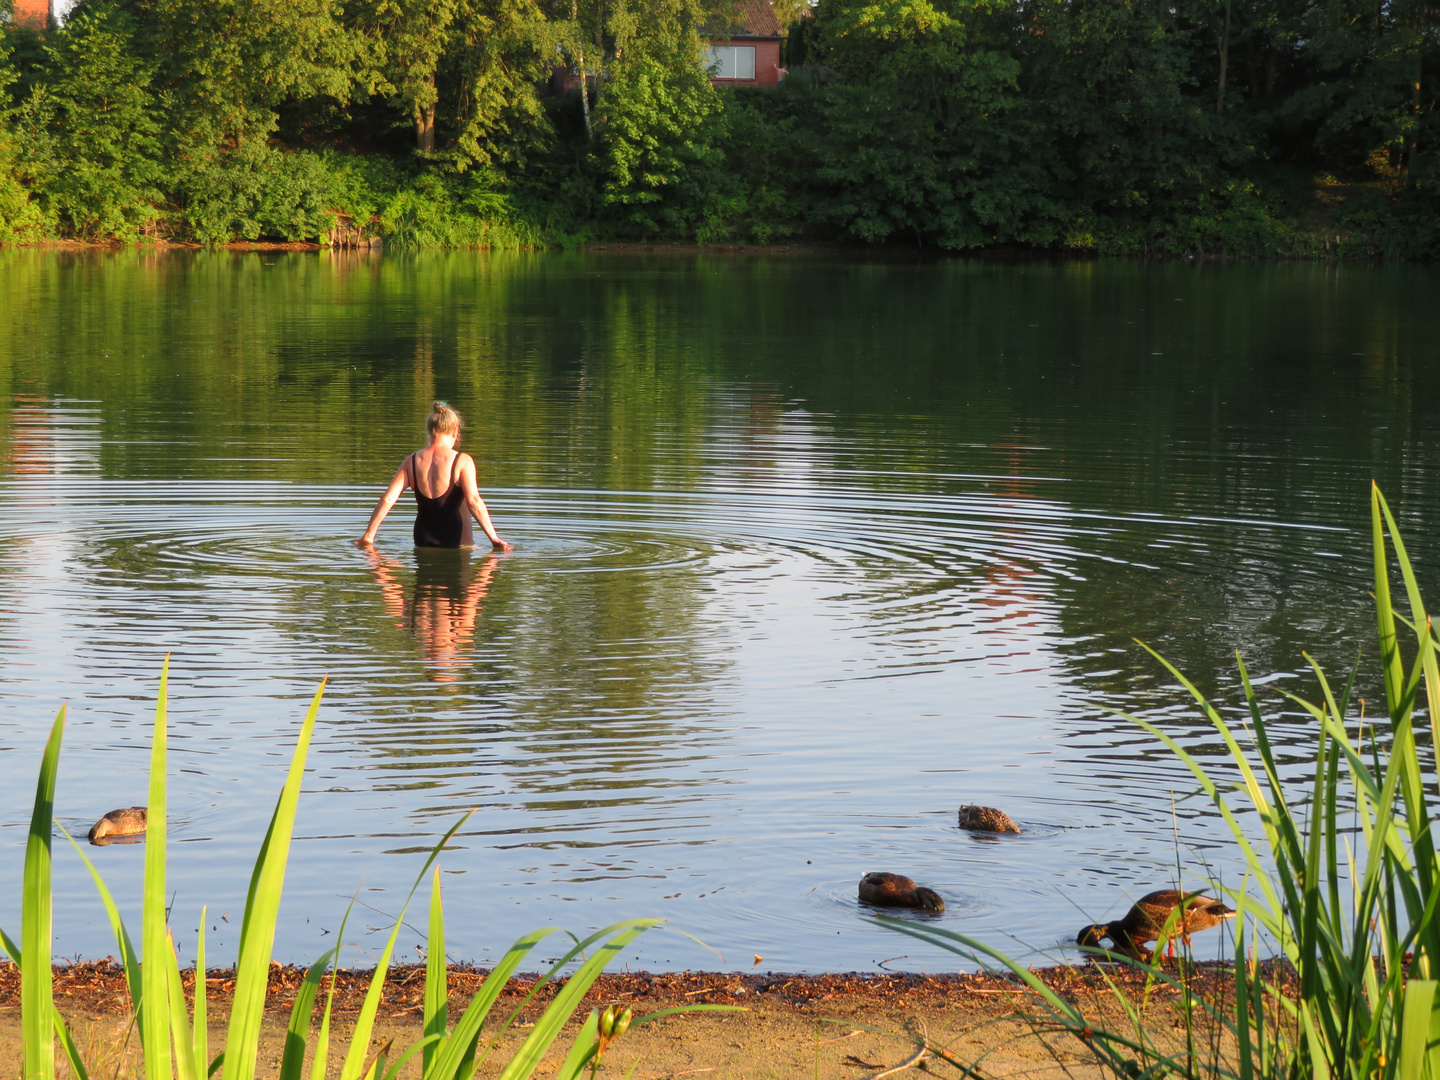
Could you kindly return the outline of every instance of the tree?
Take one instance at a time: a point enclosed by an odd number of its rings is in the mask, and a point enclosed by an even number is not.
[[[32,91],[34,113],[47,119],[55,140],[53,153],[56,166],[39,181],[44,200],[75,235],[87,238],[132,237],[159,217],[160,127],[151,81],[153,67],[135,54],[132,20],[121,10],[92,3],[73,13],[46,45],[50,66],[48,82]]]
[[[416,150],[423,154],[436,150],[437,72],[447,49],[452,46],[451,29],[462,9],[465,0],[375,0],[358,18],[359,31],[369,43],[370,89],[385,95],[414,119]]]
[[[831,74],[822,80],[820,122],[814,133],[819,178],[830,193],[817,203],[812,216],[867,241],[902,239],[957,249],[1016,238],[1048,243],[1057,234],[1047,134],[1031,113],[1018,108],[1020,64],[1014,53],[1014,8],[991,0],[823,0],[807,57]]]
[[[11,50],[5,38],[0,36],[0,243],[38,240],[51,232],[51,220],[31,194],[22,162],[34,167],[38,154],[48,151],[51,141],[48,133],[41,134],[40,139],[45,144],[43,148],[32,140],[27,153],[22,153],[24,141],[16,124],[18,112],[11,96],[11,89],[19,80],[19,75],[11,61]]]

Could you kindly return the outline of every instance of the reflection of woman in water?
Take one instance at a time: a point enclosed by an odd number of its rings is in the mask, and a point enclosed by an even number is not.
[[[371,569],[381,590],[385,610],[402,630],[414,636],[425,658],[428,675],[437,682],[455,682],[461,669],[469,665],[466,653],[473,645],[480,610],[500,562],[490,554],[475,568],[467,552],[424,550],[416,552],[416,572],[413,589],[408,593],[397,572],[400,565],[370,550]]]
[[[413,535],[416,546],[453,548],[473,545],[471,516],[478,522],[495,550],[509,551],[514,549],[495,532],[486,506],[478,493],[475,464],[470,455],[457,452],[456,447],[462,428],[460,415],[444,401],[435,401],[427,423],[431,444],[405,458],[375,509],[365,533],[356,543],[361,546],[372,546],[379,526],[407,486],[414,490],[417,506]]]

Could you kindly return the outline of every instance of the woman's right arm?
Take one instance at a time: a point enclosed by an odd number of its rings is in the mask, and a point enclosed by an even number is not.
[[[379,527],[409,483],[409,467],[413,454],[405,459],[376,506],[364,535],[354,543],[363,547],[372,545]]]

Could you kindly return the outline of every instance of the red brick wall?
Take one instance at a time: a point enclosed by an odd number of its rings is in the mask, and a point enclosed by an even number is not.
[[[712,79],[716,86],[741,85],[778,86],[783,72],[780,66],[780,41],[776,39],[733,38],[725,40],[713,40],[709,44],[719,46],[731,46],[754,47],[756,51],[755,60],[755,80],[733,79]]]
[[[13,17],[15,25],[44,30],[47,26],[49,15],[49,0],[13,0]]]

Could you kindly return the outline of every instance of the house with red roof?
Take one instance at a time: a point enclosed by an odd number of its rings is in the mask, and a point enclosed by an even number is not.
[[[720,32],[706,35],[707,45],[704,60],[711,73],[712,83],[718,86],[747,85],[776,87],[786,73],[781,66],[781,45],[784,34],[770,0],[739,0],[735,7],[735,15],[729,26],[718,27]]]
[[[702,36],[707,45],[700,60],[710,72],[712,84],[719,86],[777,86],[784,77],[785,69],[781,67],[781,48],[785,35],[770,0],[737,0],[730,17],[711,24]],[[576,90],[580,85],[580,74],[563,66],[556,66],[548,83],[550,93],[561,94]],[[593,67],[587,73],[587,82],[593,87],[605,79],[604,72]]]

